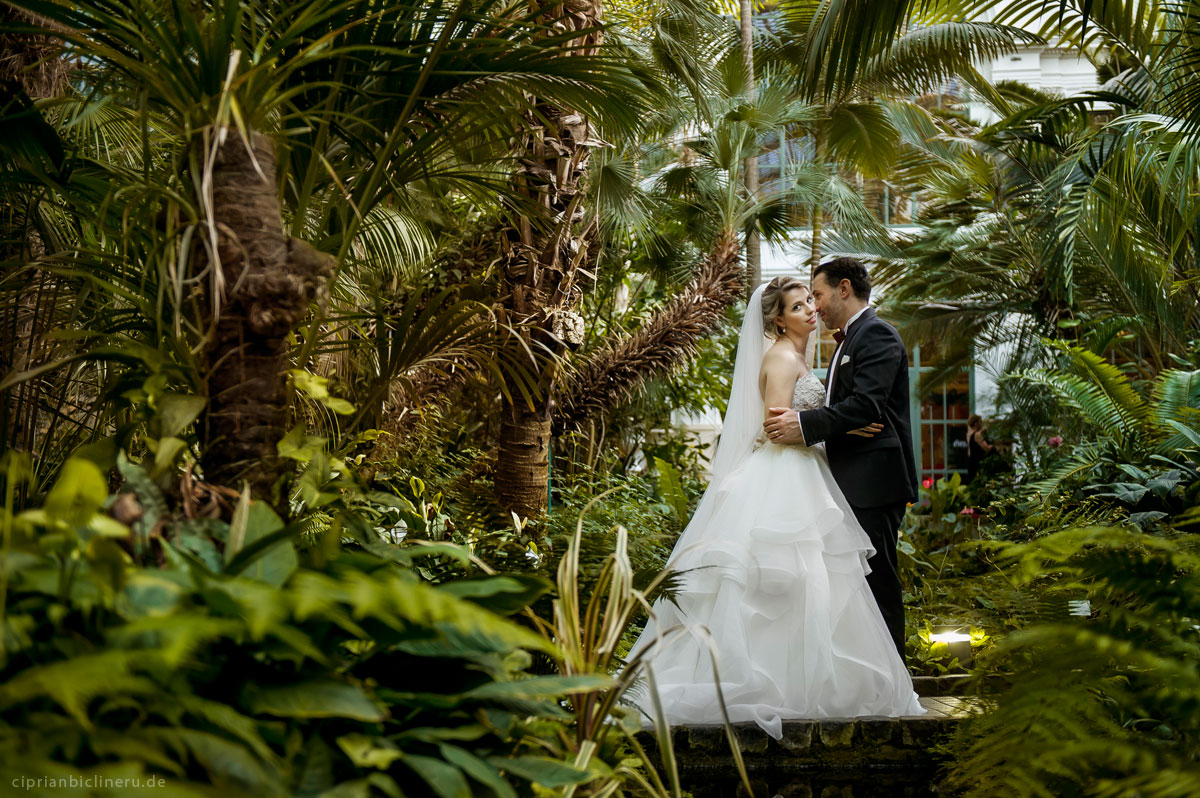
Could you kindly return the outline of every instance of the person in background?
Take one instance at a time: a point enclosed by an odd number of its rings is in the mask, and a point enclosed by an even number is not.
[[[966,435],[968,450],[967,455],[968,465],[967,482],[969,483],[974,480],[979,471],[980,465],[985,457],[993,451],[995,447],[983,437],[985,429],[982,417],[977,414],[973,414],[968,418]]]

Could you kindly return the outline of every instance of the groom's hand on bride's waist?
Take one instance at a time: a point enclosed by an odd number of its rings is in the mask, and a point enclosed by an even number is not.
[[[799,422],[798,412],[789,408],[782,408],[772,407],[768,409],[769,415],[763,426],[768,439],[773,443],[783,445],[806,444],[802,429]]]

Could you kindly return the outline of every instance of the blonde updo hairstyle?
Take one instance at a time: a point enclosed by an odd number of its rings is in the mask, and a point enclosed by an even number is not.
[[[789,291],[798,288],[809,291],[808,286],[796,277],[790,276],[780,276],[773,279],[764,289],[761,302],[762,308],[764,330],[767,336],[773,338],[778,338],[782,333],[775,320],[779,316],[783,315],[784,309],[785,294]]]

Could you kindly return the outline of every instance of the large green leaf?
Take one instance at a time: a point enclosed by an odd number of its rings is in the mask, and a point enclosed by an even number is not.
[[[468,634],[478,633],[513,646],[552,652],[556,650],[556,646],[541,636],[513,622],[474,604],[451,595],[439,588],[405,578],[393,580],[391,584],[391,597],[400,615],[419,623],[430,624],[447,623]]]
[[[277,587],[282,586],[296,569],[298,560],[291,538],[297,531],[291,526],[285,528],[281,519],[265,501],[251,500],[246,492],[235,510],[229,533],[230,545],[226,547],[226,571],[230,573],[242,573]]]
[[[507,700],[519,698],[544,698],[606,689],[613,686],[613,678],[598,674],[594,675],[536,677],[505,682],[490,682],[473,689],[463,694],[463,698],[479,700],[487,699],[500,700]]]
[[[440,798],[472,798],[472,794],[466,778],[459,769],[441,760],[432,757],[413,755],[406,755],[402,761],[419,775]]]
[[[145,654],[129,651],[103,650],[96,653],[77,656],[70,659],[34,666],[19,672],[0,687],[0,709],[49,697],[86,728],[93,727],[86,711],[90,700],[96,696],[135,695],[151,694],[159,689],[151,680],[133,674],[137,663],[148,659]]]
[[[689,501],[683,490],[679,470],[659,457],[654,457],[654,463],[658,478],[658,491],[660,495],[670,506],[680,527],[686,524],[689,517]]]
[[[548,788],[566,787],[586,783],[596,775],[574,767],[557,760],[544,757],[522,756],[513,758],[489,757],[487,761],[493,766],[507,771],[515,775]]]
[[[513,788],[503,777],[499,769],[495,765],[490,764],[466,749],[446,744],[441,744],[439,750],[445,760],[459,768],[471,778],[489,788],[499,798],[517,798],[517,793]]]
[[[387,770],[393,762],[404,757],[404,753],[386,738],[381,738],[360,734],[350,734],[337,737],[337,743],[351,760],[355,766]]]
[[[177,437],[194,421],[206,405],[204,397],[173,393],[168,393],[156,399],[158,428],[156,435],[160,438]]]
[[[308,718],[337,717],[351,718],[375,723],[385,719],[386,713],[370,699],[363,689],[354,685],[329,679],[314,679],[286,685],[247,685],[245,701],[252,712],[283,717]]]
[[[502,576],[470,578],[445,582],[440,585],[440,589],[445,593],[469,600],[494,612],[504,615],[509,615],[528,607],[554,587],[547,579],[527,574],[509,574]]]
[[[1150,492],[1150,488],[1144,485],[1122,482],[1104,486],[1112,489],[1108,491],[1098,493],[1095,495],[1115,498],[1119,501],[1127,504],[1134,505],[1138,503],[1146,494]]]
[[[874,177],[888,174],[894,165],[900,140],[899,132],[892,123],[884,106],[874,103],[846,103],[830,107],[826,133],[829,143],[829,153],[843,163],[854,166],[866,176]]]
[[[44,500],[43,511],[48,517],[65,522],[70,525],[80,527],[88,523],[100,509],[108,497],[107,482],[97,466],[89,460],[74,457],[65,463],[59,478]]]

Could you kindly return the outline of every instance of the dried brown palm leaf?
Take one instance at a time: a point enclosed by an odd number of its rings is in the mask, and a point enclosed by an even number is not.
[[[665,306],[637,332],[600,350],[588,361],[580,365],[572,379],[557,393],[553,421],[555,433],[577,428],[590,418],[596,417],[629,397],[650,378],[670,373],[695,354],[700,341],[716,329],[726,309],[739,300],[745,275],[738,258],[739,248],[736,236],[728,233],[720,238],[685,290]]]
[[[57,96],[62,93],[75,65],[61,57],[62,45],[54,36],[36,33],[40,27],[48,32],[63,32],[63,27],[35,14],[0,4],[0,48],[0,83],[10,81],[19,85],[31,98],[44,98]]]

